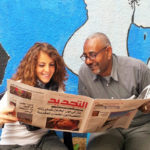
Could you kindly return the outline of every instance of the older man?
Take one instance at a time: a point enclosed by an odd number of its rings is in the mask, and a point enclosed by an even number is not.
[[[128,98],[133,95],[138,96],[143,89],[150,83],[150,69],[144,63],[139,60],[130,57],[122,56],[117,56],[114,54],[112,54],[112,49],[111,44],[108,38],[105,34],[101,33],[95,33],[88,37],[85,42],[84,47],[84,51],[82,55],[81,54],[81,58],[85,63],[81,67],[79,73],[79,94],[88,96],[93,98],[116,99]],[[92,134],[92,138],[89,142],[88,147],[87,145],[87,150],[146,150],[150,150],[150,103],[147,103],[141,107],[136,115],[133,120],[129,128],[127,129],[115,128],[117,129],[110,129],[105,132],[96,135]]]

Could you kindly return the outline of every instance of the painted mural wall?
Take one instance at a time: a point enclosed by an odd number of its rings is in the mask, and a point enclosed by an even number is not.
[[[31,0],[1,0],[0,3],[0,70],[0,94],[6,90],[6,82],[8,78],[11,78],[20,62],[27,51],[36,41],[50,43],[58,50],[60,55],[62,55],[68,67],[67,70],[69,75],[69,79],[66,83],[66,92],[68,93],[77,94],[78,74],[79,67],[81,64],[80,55],[82,54],[83,46],[86,37],[93,32],[103,32],[108,35],[112,43],[113,52],[118,55],[128,55],[139,59],[150,65],[149,61],[150,55],[150,0],[121,0],[117,1],[111,0]]]

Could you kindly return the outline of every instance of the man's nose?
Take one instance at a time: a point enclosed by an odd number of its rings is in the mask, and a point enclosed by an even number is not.
[[[85,61],[85,63],[89,65],[90,63],[91,65],[92,61],[88,56]]]

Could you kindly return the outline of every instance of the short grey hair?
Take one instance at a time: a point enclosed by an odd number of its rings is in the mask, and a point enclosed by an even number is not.
[[[107,46],[111,46],[111,43],[109,39],[106,35],[106,34],[99,32],[97,32],[93,34],[89,36],[88,36],[86,40],[92,40],[90,39],[98,38],[104,42],[106,43],[103,43]]]

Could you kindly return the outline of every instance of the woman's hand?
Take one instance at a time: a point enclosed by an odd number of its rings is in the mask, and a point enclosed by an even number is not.
[[[13,105],[9,105],[11,106],[5,107],[5,108],[0,110],[0,125],[2,125],[6,123],[10,123],[18,121],[17,116],[16,118],[14,114],[15,110],[15,106]]]
[[[142,106],[138,109],[144,113],[150,113],[150,102],[146,102],[146,103],[142,105]]]

